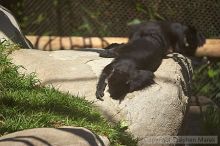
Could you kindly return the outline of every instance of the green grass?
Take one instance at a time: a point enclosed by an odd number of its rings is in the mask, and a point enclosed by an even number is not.
[[[63,93],[59,91],[52,87],[42,87],[39,81],[34,74],[25,75],[18,73],[18,69],[22,66],[16,66],[8,59],[8,55],[15,47],[9,46],[11,45],[0,44],[0,135],[2,135],[20,130],[33,128],[40,127],[59,127],[64,125],[67,126],[81,126],[89,129],[98,134],[107,136],[110,139],[111,145],[119,146],[120,145],[134,146],[137,144],[137,140],[132,138],[132,136],[124,131],[124,128],[120,124],[112,125],[104,119],[92,104],[84,99],[76,96],[73,96],[68,93]]]

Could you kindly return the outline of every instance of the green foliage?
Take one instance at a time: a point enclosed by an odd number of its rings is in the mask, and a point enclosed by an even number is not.
[[[109,122],[104,119],[93,105],[89,102],[82,98],[58,91],[51,86],[46,87],[42,87],[39,81],[34,73],[27,75],[21,74],[17,71],[22,67],[13,64],[7,57],[9,53],[8,49],[12,48],[13,51],[15,48],[0,44],[0,108],[1,106],[0,115],[0,135],[2,135],[13,132],[25,129],[41,127],[59,127],[64,125],[67,126],[81,126],[90,129],[98,134],[107,136],[110,140],[112,145],[118,146],[120,145],[135,146],[137,142],[132,136],[119,126],[116,123],[116,126],[112,126]]]
[[[206,64],[202,66],[195,69],[194,74],[193,81],[194,79],[193,85],[193,89],[194,93],[192,94],[197,95],[204,95],[213,99],[213,100],[217,100],[217,96],[220,92],[220,69],[219,71],[220,66],[220,62],[216,62],[218,63],[212,63]]]
[[[129,26],[132,25],[140,24],[142,21],[139,19],[136,18],[126,24]]]
[[[160,15],[158,11],[158,7],[157,4],[155,4],[149,3],[148,5],[144,5],[140,3],[137,2],[136,5],[136,10],[141,13],[142,13],[146,16],[145,20],[165,20],[165,18],[161,15]]]
[[[162,14],[161,16],[158,10],[158,6],[156,4],[154,5],[151,3],[150,3],[147,5],[141,4],[143,3],[136,2],[135,4],[135,8],[137,11],[139,13],[144,15],[144,19],[141,19],[135,18],[132,20],[127,22],[128,27],[129,25],[133,25],[138,24],[145,21],[161,20],[166,20],[164,16],[163,18]]]
[[[199,67],[195,69],[194,73],[193,82],[193,87],[194,95],[204,95],[212,99],[216,104],[216,105],[220,106],[220,69],[219,71],[220,66],[220,62],[216,62],[214,63],[209,63]],[[203,134],[206,135],[220,135],[220,113],[219,108],[218,108],[213,105],[210,106],[209,105],[203,115]]]

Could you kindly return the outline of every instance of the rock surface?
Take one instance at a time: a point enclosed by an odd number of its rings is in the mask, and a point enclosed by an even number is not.
[[[10,11],[5,8],[4,7],[0,5],[0,38],[0,42],[4,42],[2,41],[6,40],[10,41],[15,44],[19,44],[21,48],[32,48],[32,44],[26,39],[21,30],[15,18]]]
[[[173,58],[164,59],[162,64],[156,72],[155,84],[145,89],[128,94],[122,102],[117,101],[110,98],[108,92],[105,92],[104,101],[100,101],[95,98],[95,94],[97,79],[104,66],[111,62],[112,59],[108,58],[102,58],[98,57],[98,49],[86,49],[79,51],[67,50],[50,52],[35,50],[20,50],[15,52],[10,56],[13,58],[13,62],[18,65],[22,65],[27,69],[20,71],[27,73],[36,72],[42,83],[42,84],[47,85],[51,84],[62,91],[69,91],[71,94],[83,96],[89,101],[93,101],[107,119],[113,122],[118,121],[123,121],[128,127],[128,129],[134,136],[139,138],[139,146],[147,145],[146,140],[148,136],[160,136],[164,135],[168,136],[170,135],[174,136],[178,134],[181,128],[190,93],[190,86],[192,70],[189,61],[184,57],[174,53]]]
[[[97,136],[87,129],[79,127],[63,127],[59,128],[42,128],[30,129],[13,133],[5,136],[0,137],[0,146],[109,146],[110,144],[109,140],[105,137]]]

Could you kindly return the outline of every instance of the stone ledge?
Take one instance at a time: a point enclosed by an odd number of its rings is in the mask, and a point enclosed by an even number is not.
[[[75,127],[65,126],[67,127],[53,128],[38,128],[25,130],[13,133],[0,137],[0,146],[110,146],[110,142],[109,142],[108,138],[107,138],[103,136],[98,136],[93,133],[87,129],[85,128],[79,127]]]

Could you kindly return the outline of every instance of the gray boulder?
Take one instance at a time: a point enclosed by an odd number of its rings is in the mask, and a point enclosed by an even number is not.
[[[15,18],[11,12],[7,9],[4,7],[0,5],[0,42],[2,42],[6,40],[12,42],[10,43],[18,44],[23,48],[33,48],[32,44],[30,42],[23,34]]]
[[[22,69],[19,71],[27,73],[36,72],[43,85],[49,85],[51,84],[61,91],[68,91],[72,94],[84,97],[89,101],[93,101],[100,111],[109,121],[116,122],[122,122],[129,132],[130,132],[136,137],[138,137],[140,146],[147,145],[147,140],[148,136],[159,136],[163,135],[170,136],[176,136],[180,131],[182,125],[190,94],[190,87],[192,72],[191,66],[189,60],[178,54],[173,54],[174,59],[170,58],[164,59],[163,62],[159,68],[155,73],[155,84],[142,90],[127,94],[124,100],[120,102],[110,98],[106,88],[104,101],[100,101],[95,98],[95,93],[97,81],[103,67],[111,62],[112,58],[100,58],[96,52],[101,50],[90,49],[90,52],[65,50],[61,51],[55,51],[51,52],[35,50],[23,50],[15,51],[11,56],[15,64],[24,66],[26,70]]]
[[[110,144],[109,140],[106,137],[102,136],[98,136],[93,133],[87,129],[80,127],[63,127],[59,128],[42,128],[30,129],[17,132],[13,133],[0,137],[0,146],[109,146]]]

